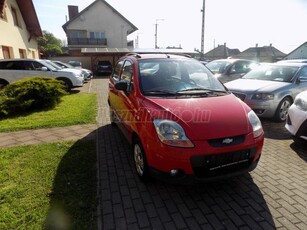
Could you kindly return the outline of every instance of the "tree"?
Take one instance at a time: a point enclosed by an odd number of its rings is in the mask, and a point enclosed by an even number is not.
[[[44,53],[43,54],[43,56],[49,57],[57,55],[62,54],[61,44],[62,44],[60,39],[57,39],[53,34],[46,31],[43,31],[43,37],[38,38],[38,44],[40,52]]]

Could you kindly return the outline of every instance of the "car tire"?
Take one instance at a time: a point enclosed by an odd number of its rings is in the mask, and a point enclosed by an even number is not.
[[[59,78],[58,80],[62,81],[63,85],[63,89],[67,92],[70,92],[72,87],[72,82],[71,84],[70,80],[63,78]]]
[[[9,83],[3,80],[0,80],[0,90],[4,89],[8,84]]]
[[[149,169],[145,152],[140,140],[137,138],[134,139],[132,146],[133,144],[132,148],[134,161],[135,167],[137,174],[141,180],[141,181],[146,182],[147,182],[150,180]]]
[[[110,106],[109,108],[109,112],[110,122],[112,126],[115,126],[116,124],[116,119],[114,111]]]
[[[278,122],[282,122],[286,121],[288,112],[289,110],[290,105],[291,107],[292,101],[289,97],[287,97],[283,99],[279,104],[276,110],[275,115],[275,120]]]

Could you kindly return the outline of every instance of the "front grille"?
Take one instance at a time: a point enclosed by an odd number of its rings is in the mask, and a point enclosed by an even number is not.
[[[234,92],[232,92],[234,95],[243,101],[245,100],[246,96],[245,94]]]
[[[231,146],[243,143],[245,138],[244,137],[246,136],[242,135],[240,136],[236,136],[224,138],[214,139],[208,140],[208,143],[213,147],[224,147]]]
[[[257,148],[248,149],[239,151],[218,154],[199,156],[195,156],[191,157],[191,162],[193,170],[195,176],[200,178],[216,176],[235,172],[249,167],[251,164],[256,154]]]

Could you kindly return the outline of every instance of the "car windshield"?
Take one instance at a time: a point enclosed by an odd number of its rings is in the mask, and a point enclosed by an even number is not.
[[[151,59],[144,60],[140,60],[139,64],[140,80],[140,87],[142,92],[147,95],[158,94],[169,95],[177,94],[204,94],[210,92],[220,93],[219,95],[227,93],[222,83],[216,79],[206,67],[198,61],[194,60],[183,60]]]
[[[61,62],[53,62],[56,64],[60,66],[63,66],[63,68],[74,68],[74,66],[70,65],[72,64]]]
[[[290,66],[276,65],[261,65],[261,66],[251,71],[244,76],[243,79],[267,80],[270,81],[291,82],[294,77],[295,73],[298,71],[299,67]]]
[[[223,73],[227,67],[232,63],[228,61],[212,61],[205,65],[212,71],[212,72],[216,74],[219,73]]]
[[[49,63],[52,61],[44,60],[40,60],[40,63],[47,67],[49,70],[53,71],[57,71],[59,67],[53,67],[55,66]]]

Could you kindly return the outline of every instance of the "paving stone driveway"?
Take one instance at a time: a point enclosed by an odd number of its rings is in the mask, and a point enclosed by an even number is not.
[[[107,86],[107,79],[97,79],[97,84],[100,100],[99,108],[101,117],[98,133],[98,142],[100,187],[100,229],[194,229],[292,229],[307,229],[307,146],[298,146],[293,143],[283,124],[262,120],[266,135],[262,157],[256,169],[248,175],[242,176],[227,180],[197,185],[184,186],[168,184],[156,181],[146,184],[141,183],[135,174],[130,147],[117,128],[110,125],[107,120],[107,104],[106,100]]]

